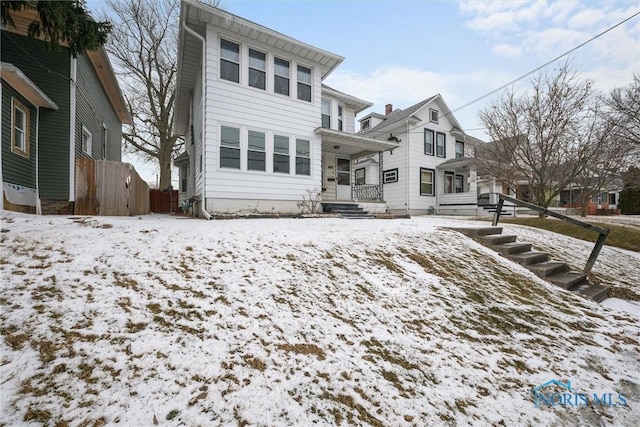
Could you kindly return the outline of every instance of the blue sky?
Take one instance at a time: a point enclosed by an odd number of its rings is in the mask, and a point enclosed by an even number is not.
[[[222,0],[221,7],[227,11],[307,43],[345,57],[344,62],[325,81],[329,86],[375,103],[371,110],[383,113],[385,104],[390,103],[396,108],[404,108],[440,92],[450,108],[455,109],[491,91],[582,43],[606,29],[640,11],[640,1],[546,0],[518,1],[431,1],[425,0],[401,1],[351,1],[321,0],[310,1],[238,0]],[[616,86],[628,85],[632,80],[633,73],[640,74],[640,15],[568,56],[581,76],[594,80],[597,89],[607,92]],[[488,104],[489,98],[453,113],[461,124],[472,135],[487,139],[477,116],[477,111]],[[528,78],[513,86],[519,90],[526,89]],[[90,0],[87,5],[93,10],[98,1]]]

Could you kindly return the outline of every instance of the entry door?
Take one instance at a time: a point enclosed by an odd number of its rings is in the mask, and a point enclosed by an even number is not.
[[[351,160],[346,158],[339,158],[338,156],[336,169],[337,171],[337,200],[351,200]]]

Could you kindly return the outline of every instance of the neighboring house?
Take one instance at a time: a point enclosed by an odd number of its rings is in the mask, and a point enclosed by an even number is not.
[[[393,110],[393,106],[387,103],[384,114],[372,113],[360,119],[361,135],[381,140],[398,141],[399,147],[384,153],[382,177],[384,196],[388,211],[393,213],[424,214],[432,213],[447,214],[476,215],[478,211],[476,177],[473,160],[469,155],[473,146],[479,140],[463,133],[460,125],[440,95],[435,95],[403,110],[399,109]]]
[[[397,142],[376,139],[355,132],[355,115],[373,104],[323,85],[322,81],[344,61],[342,57],[307,44],[217,8],[192,0],[183,0],[181,6],[175,122],[175,132],[185,137],[186,152],[179,157],[182,200],[193,199],[194,211],[208,217],[212,213],[299,213],[298,203],[312,191],[321,192],[322,201],[370,201],[369,210],[385,210],[383,185],[357,187],[354,181],[354,160],[373,154],[382,169],[382,152],[400,147]]]
[[[24,10],[12,14],[15,27],[8,25],[1,30],[1,114],[2,120],[0,173],[2,184],[2,209],[48,214],[71,214],[75,198],[75,158],[84,157],[120,161],[122,125],[131,121],[119,87],[105,51],[101,49],[73,57],[65,47],[59,53],[47,50],[44,42],[26,37],[28,23],[32,22],[37,12]]]

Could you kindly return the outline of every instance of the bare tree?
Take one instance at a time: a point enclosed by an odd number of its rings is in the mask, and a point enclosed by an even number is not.
[[[610,110],[608,114],[609,123],[614,126],[619,138],[640,147],[640,75],[634,75],[633,83],[625,87],[614,89],[605,101]]]
[[[120,76],[125,98],[133,119],[131,124],[123,133],[126,151],[139,153],[148,159],[157,161],[160,168],[159,187],[163,189],[171,186],[171,168],[172,160],[182,145],[181,139],[173,133],[174,93],[177,69],[177,33],[178,29],[179,1],[175,0],[106,0],[111,10],[108,17],[113,25],[112,32],[106,47],[116,64],[116,72]]]
[[[556,70],[536,74],[532,79],[530,89],[524,93],[517,93],[513,90],[505,92],[485,109],[479,112],[479,116],[494,141],[476,150],[476,158],[480,174],[489,175],[514,187],[518,184],[527,183],[530,201],[544,207],[549,207],[561,191],[571,184],[589,168],[601,163],[611,132],[603,129],[598,107],[594,108],[596,97],[591,81],[580,79],[566,62]]]

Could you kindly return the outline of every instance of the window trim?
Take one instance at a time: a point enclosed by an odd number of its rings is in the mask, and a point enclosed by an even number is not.
[[[338,129],[339,131],[343,131],[343,123],[344,113],[344,109],[342,105],[338,105],[338,117],[337,115]]]
[[[92,156],[92,148],[93,136],[90,130],[83,124],[82,126],[81,139],[81,151],[89,156]],[[88,141],[86,148],[85,146],[85,136],[88,136],[87,142]]]
[[[393,168],[395,169],[390,169],[383,171],[383,184],[395,183],[398,182],[398,168]],[[393,179],[388,179],[390,174],[391,175],[395,176],[394,177]]]
[[[435,147],[435,156],[438,157],[442,158],[446,158],[446,134],[442,132],[436,132]],[[442,142],[443,140],[442,149],[442,155],[441,155],[437,152],[439,151],[438,136],[442,136],[443,137]]]
[[[424,129],[424,154],[433,156],[435,153],[435,131],[431,129],[425,128]],[[430,153],[427,149],[427,134],[431,135],[431,146]]]
[[[425,168],[421,167],[420,169],[419,182],[419,187],[420,195],[423,196],[435,196],[436,180],[436,174],[434,169]],[[427,172],[431,173],[432,180],[431,183],[431,193],[423,193],[422,190],[422,174],[423,172]]]
[[[444,194],[454,194],[455,192],[455,172],[448,171],[444,171]],[[451,179],[451,185],[449,189],[448,185],[448,180],[449,176]]]
[[[11,152],[28,159],[30,156],[30,138],[31,116],[31,111],[26,107],[16,98],[12,97],[11,122]],[[24,129],[21,129],[24,143],[24,149],[16,145],[16,117],[15,110],[19,110],[22,114],[24,118]]]
[[[322,128],[331,129],[331,117],[332,101],[328,99],[322,99],[321,102],[321,126]],[[327,105],[328,103],[328,114],[325,114],[323,111],[324,106]],[[328,124],[326,127],[324,124],[324,120],[326,116],[328,119]]]
[[[297,64],[296,71],[297,71],[296,75],[297,81],[297,90],[296,99],[307,102],[312,102],[313,98],[313,89],[312,91],[313,83],[313,72],[312,68],[301,64]],[[300,68],[303,68],[309,71],[309,83],[301,82],[299,78]],[[300,97],[300,85],[303,85],[309,87],[309,99],[304,99]]]
[[[255,130],[249,129],[247,133],[247,154],[246,158],[247,164],[247,171],[266,172],[267,166],[266,156],[267,152],[267,142],[266,144],[267,137],[266,132]],[[263,169],[258,169],[250,167],[250,153],[263,153],[263,160],[264,165]],[[261,134],[263,139],[263,149],[261,150],[252,149],[250,143],[251,133]]]
[[[366,169],[367,168],[363,167],[354,170],[354,179],[355,185],[366,185]],[[361,172],[362,172],[362,181],[360,184],[358,181],[358,173]]]
[[[220,50],[219,56],[220,60],[220,65],[219,76],[220,80],[223,80],[239,84],[241,83],[241,68],[242,46],[240,43],[230,40],[223,38],[219,38],[220,42],[219,46]],[[229,79],[224,78],[222,75],[222,65],[223,61],[233,64],[237,65],[238,71],[238,79],[237,81]],[[238,58],[237,62],[233,60],[223,57],[222,54],[223,50],[222,45],[223,42],[231,43],[238,46]]]
[[[290,97],[291,95],[291,61],[286,59],[275,56],[273,56],[273,63],[274,67],[273,70],[274,80],[274,84],[273,89],[275,94]],[[277,77],[284,79],[286,79],[287,83],[287,93],[278,92],[276,89],[276,83]],[[276,61],[281,61],[287,63],[287,67],[288,73],[286,76],[277,72]]]
[[[454,194],[458,194],[466,192],[465,191],[465,176],[460,174],[455,174],[454,179]],[[462,186],[461,187],[461,191],[459,192],[457,191],[456,182],[459,177]]]
[[[432,108],[430,108],[429,111],[429,116],[430,122],[438,124],[439,122],[439,111]],[[435,115],[435,120],[434,117],[434,113]]]
[[[241,170],[242,166],[242,133],[240,128],[232,126],[222,125],[220,127],[220,140],[219,149],[220,147],[219,156],[219,169],[237,170]],[[228,166],[222,166],[222,149],[224,148],[230,150],[237,150],[238,154],[238,167]],[[222,139],[223,132],[223,128],[233,129],[238,131],[238,146],[236,147],[223,145],[223,137]]]
[[[273,154],[272,171],[274,173],[291,175],[291,140],[290,136],[274,134],[273,137],[273,151],[272,156]],[[276,152],[275,141],[276,137],[282,138],[286,138],[287,142],[287,153],[285,154]],[[275,169],[276,161],[275,163],[276,156],[287,156],[287,171],[276,171]]]

